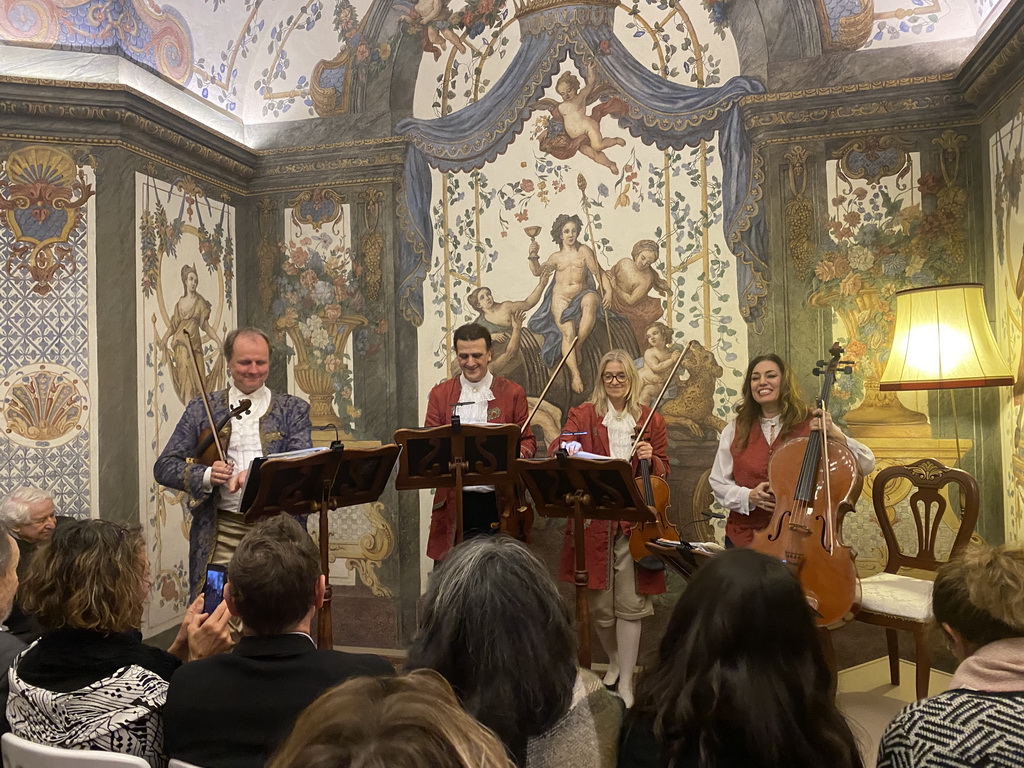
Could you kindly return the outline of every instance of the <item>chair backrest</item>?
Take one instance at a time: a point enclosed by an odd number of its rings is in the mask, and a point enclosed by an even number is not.
[[[149,764],[144,758],[111,752],[65,749],[37,744],[7,732],[0,739],[0,752],[2,756],[4,768],[108,768],[149,768]]]
[[[874,478],[872,497],[874,511],[888,548],[888,559],[884,570],[892,574],[904,567],[935,571],[942,562],[934,553],[942,519],[950,507],[942,491],[951,485],[959,486],[961,506],[960,525],[949,554],[952,558],[967,545],[974,531],[979,513],[980,497],[976,480],[966,471],[948,467],[933,459],[925,459],[906,465],[897,465],[881,469]],[[901,479],[908,480],[915,488],[907,497],[917,535],[917,553],[911,555],[901,549],[885,503],[886,489],[889,483]]]

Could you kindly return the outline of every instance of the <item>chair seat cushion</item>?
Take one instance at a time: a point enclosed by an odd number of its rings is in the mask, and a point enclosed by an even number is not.
[[[916,578],[883,572],[861,580],[861,609],[881,614],[923,622],[930,620],[932,613],[931,609],[933,582]]]

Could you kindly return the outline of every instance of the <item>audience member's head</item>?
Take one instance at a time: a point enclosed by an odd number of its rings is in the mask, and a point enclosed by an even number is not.
[[[325,587],[317,546],[303,528],[289,515],[282,514],[257,523],[241,540],[228,566],[225,596],[230,611],[241,618],[246,634],[269,635],[298,631],[308,632],[313,613],[323,602]]]
[[[47,540],[52,536],[55,526],[55,513],[52,495],[46,490],[26,485],[15,489],[0,500],[0,523],[4,524],[18,538],[30,544],[37,544]]]
[[[983,646],[998,640],[1024,636],[1024,546],[1011,544],[999,546],[975,545],[940,567],[935,580],[933,592],[933,611],[936,621],[950,638],[955,653],[962,660]]]
[[[73,628],[111,633],[137,629],[140,625],[143,605],[148,595],[148,565],[142,532],[139,527],[125,528],[109,521],[91,520],[70,520],[55,531],[51,540],[35,552],[22,586],[21,603],[26,612],[34,615],[45,629]]]
[[[526,547],[509,537],[476,537],[456,547],[431,577],[424,600],[421,623],[408,654],[408,668],[431,668],[441,673],[454,688],[468,712],[497,733],[520,762],[523,758],[527,738],[545,732],[568,710],[577,673],[575,637],[569,613],[547,569]]]
[[[642,678],[630,719],[650,718],[667,762],[695,761],[705,766],[719,766],[722,752],[759,757],[758,766],[785,768],[861,767],[854,737],[830,695],[831,674],[825,660],[812,613],[797,581],[780,560],[751,550],[737,549],[720,554],[698,569],[677,604],[660,645],[656,663]]]
[[[289,737],[268,764],[268,768],[511,768],[501,741],[461,708],[450,686],[437,674],[429,670],[419,670],[401,677],[364,677],[351,680],[323,694],[300,715]]]
[[[18,571],[20,552],[16,542],[4,525],[0,523],[0,622],[5,621],[11,612],[19,584]]]

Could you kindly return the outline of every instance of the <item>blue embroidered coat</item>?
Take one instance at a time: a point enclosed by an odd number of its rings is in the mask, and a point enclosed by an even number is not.
[[[159,484],[186,492],[188,508],[193,517],[190,529],[189,572],[190,599],[194,599],[204,582],[206,569],[215,544],[217,493],[203,489],[203,479],[206,467],[192,458],[202,429],[208,425],[204,406],[200,396],[189,403],[154,467],[154,476]],[[312,447],[310,433],[309,403],[292,395],[272,392],[268,410],[260,419],[260,439],[264,455]],[[229,413],[228,389],[211,392],[210,399],[214,419],[218,422]],[[229,441],[231,430],[231,420],[219,431],[224,445]]]

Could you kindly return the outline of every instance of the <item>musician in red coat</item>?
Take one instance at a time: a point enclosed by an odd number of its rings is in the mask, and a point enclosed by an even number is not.
[[[526,396],[522,387],[514,382],[491,374],[488,369],[491,358],[491,337],[486,327],[471,322],[456,329],[453,339],[461,374],[436,385],[429,394],[424,426],[433,427],[451,424],[453,408],[464,424],[524,424],[528,416]],[[463,519],[464,539],[476,535],[498,533],[500,525],[499,509],[515,503],[502,488],[496,493],[494,486],[471,486],[463,488]],[[444,560],[454,543],[456,528],[456,508],[455,489],[437,489],[433,503],[426,555],[436,561]],[[529,427],[521,437],[520,454],[521,458],[532,458],[536,451],[536,439]]]
[[[806,405],[792,370],[776,354],[754,357],[748,366],[742,387],[742,399],[736,409],[737,417],[723,429],[710,480],[716,501],[730,511],[726,526],[726,545],[750,547],[755,533],[769,525],[775,506],[775,498],[768,484],[768,467],[774,451],[789,439],[807,435],[818,426],[817,413]],[[845,443],[852,450],[864,477],[874,469],[874,455],[868,447],[845,435],[826,412],[825,417],[829,437]]]
[[[631,525],[628,521],[587,521],[585,532],[586,564],[589,576],[588,597],[591,617],[601,643],[609,657],[609,668],[605,678],[606,685],[618,684],[618,691],[628,707],[633,701],[633,673],[639,651],[641,619],[654,613],[650,595],[665,592],[665,572],[647,570],[637,566],[629,552],[628,541]],[[651,420],[646,437],[630,457],[636,427],[643,425],[650,411],[639,403],[640,380],[629,354],[622,350],[612,350],[603,357],[599,366],[599,377],[590,400],[569,412],[562,433],[584,433],[579,435],[564,434],[551,443],[551,453],[563,445],[571,455],[581,450],[600,455],[631,460],[637,475],[641,459],[651,460],[651,473],[664,477],[668,475],[667,432],[664,419],[656,412]],[[571,520],[566,527],[560,563],[560,579],[572,583],[575,566],[573,524]]]

